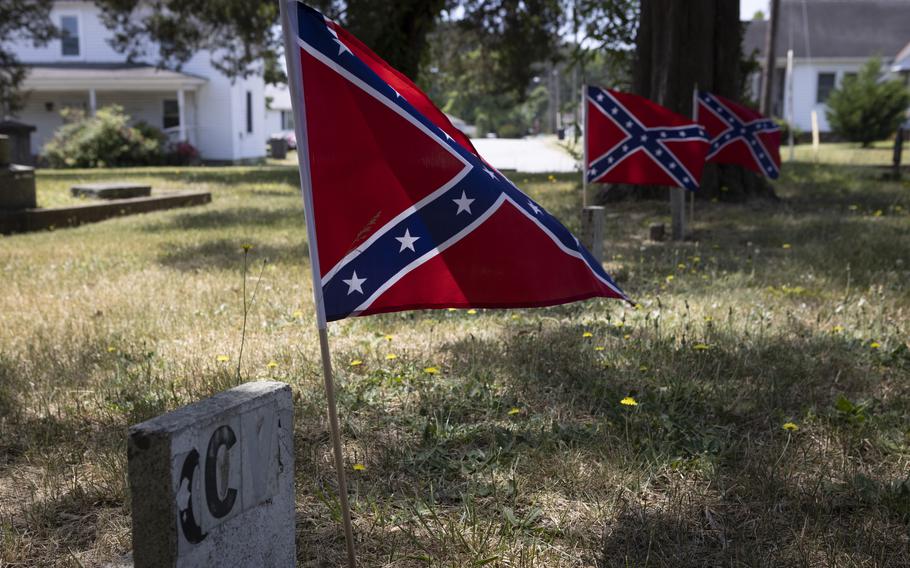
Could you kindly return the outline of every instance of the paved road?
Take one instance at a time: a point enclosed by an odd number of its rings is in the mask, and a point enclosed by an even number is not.
[[[568,153],[556,144],[555,138],[495,139],[485,139],[471,139],[479,153],[489,162],[498,169],[509,169],[529,173],[552,172],[572,172],[577,171],[576,162]]]

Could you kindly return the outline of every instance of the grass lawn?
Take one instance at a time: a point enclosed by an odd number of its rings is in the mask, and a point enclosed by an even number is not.
[[[910,182],[879,182],[880,172],[859,166],[788,164],[778,187],[781,203],[697,203],[694,241],[657,244],[645,240],[649,223],[669,220],[667,203],[626,203],[608,206],[607,267],[639,305],[634,310],[616,301],[591,301],[547,309],[413,312],[347,320],[330,326],[359,552],[363,567],[478,566],[907,566],[910,544]],[[88,172],[38,172],[40,204],[63,203],[72,182],[125,178],[149,181],[157,188],[209,189],[215,199],[209,206],[122,218],[74,229],[0,237],[0,566],[94,566],[130,551],[129,501],[126,474],[126,427],[234,385],[242,317],[242,244],[251,243],[249,290],[262,275],[249,317],[241,380],[276,379],[292,384],[296,406],[297,545],[299,566],[338,567],[344,558],[314,321],[302,209],[295,169],[275,164],[261,168],[154,169]],[[575,230],[580,197],[574,176],[516,176],[512,179]]]

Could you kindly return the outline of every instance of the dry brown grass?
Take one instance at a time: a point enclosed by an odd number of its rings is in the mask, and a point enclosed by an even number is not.
[[[642,307],[632,311],[615,302],[596,301],[542,310],[402,313],[343,321],[331,327],[347,458],[366,467],[350,475],[358,547],[364,566],[906,566],[910,515],[910,349],[907,344],[910,303],[910,203],[907,183],[879,182],[871,169],[795,165],[780,184],[782,204],[698,204],[695,242],[655,245],[642,240],[648,224],[668,217],[664,202],[612,205],[608,216],[608,265]],[[0,318],[0,565],[95,566],[130,551],[129,504],[125,468],[125,436],[128,425],[232,386],[241,331],[241,243],[252,243],[253,275],[269,259],[248,325],[242,380],[273,378],[292,384],[296,405],[298,559],[301,566],[338,566],[343,556],[316,341],[301,208],[293,169],[277,167],[39,173],[41,203],[55,203],[76,180],[124,177],[149,180],[159,187],[207,188],[215,193],[212,206],[114,220],[76,229],[0,238]],[[578,203],[573,179],[516,175],[514,181],[572,226]],[[634,396],[639,406],[619,405],[624,396]],[[781,429],[790,420],[800,427],[793,433]]]

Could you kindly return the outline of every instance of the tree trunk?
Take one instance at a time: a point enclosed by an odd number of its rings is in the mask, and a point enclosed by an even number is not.
[[[634,72],[634,88],[636,93],[652,100],[679,114],[692,117],[693,86],[736,100],[741,99],[741,46],[743,25],[740,21],[739,2],[730,0],[641,0],[641,16],[636,45],[636,66]],[[716,199],[724,201],[741,201],[753,196],[774,197],[773,188],[761,177],[737,166],[706,164],[700,189],[694,193],[697,199]],[[615,186],[604,189],[600,197],[605,202],[629,197],[646,198],[666,198],[667,188]]]

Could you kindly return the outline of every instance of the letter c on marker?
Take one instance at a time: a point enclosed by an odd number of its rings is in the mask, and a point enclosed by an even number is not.
[[[220,518],[228,514],[233,507],[236,499],[237,490],[233,488],[228,488],[223,499],[219,495],[216,471],[218,450],[224,445],[228,451],[236,442],[236,435],[228,425],[223,425],[214,431],[209,441],[206,458],[205,471],[205,489],[208,508],[213,517]],[[224,480],[226,485],[229,480]]]
[[[179,518],[184,535],[188,542],[195,544],[200,542],[206,538],[207,534],[202,532],[201,528],[196,522],[193,510],[193,500],[191,495],[188,501],[186,508],[179,511]],[[194,475],[199,463],[199,454],[197,450],[193,449],[187,456],[183,464],[181,472],[180,487],[185,482],[188,491],[192,492]]]

